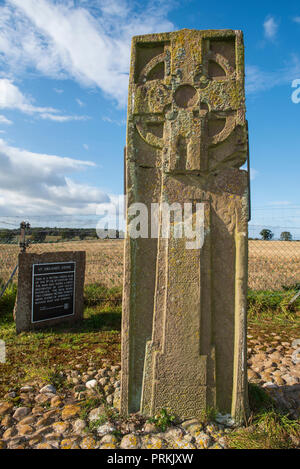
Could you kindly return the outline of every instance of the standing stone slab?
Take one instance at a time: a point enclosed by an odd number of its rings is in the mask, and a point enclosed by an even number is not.
[[[244,49],[242,32],[230,30],[199,31],[195,30],[184,30],[176,32],[133,37],[129,89],[126,164],[127,208],[137,202],[146,204],[149,212],[151,203],[183,203],[202,204],[204,241],[198,249],[187,249],[187,238],[164,237],[160,223],[157,239],[126,238],[122,330],[122,362],[121,413],[140,411],[147,415],[153,415],[163,407],[182,417],[199,417],[205,408],[213,407],[224,413],[230,413],[239,421],[247,414],[246,344],[248,183],[247,172],[239,169],[247,160],[247,126],[245,118],[244,79]],[[127,212],[127,226],[131,219]]]
[[[43,327],[50,327],[56,324],[67,321],[73,323],[83,318],[83,295],[85,268],[85,251],[37,253],[19,253],[18,289],[16,313],[15,312],[16,329],[17,333],[24,331],[34,330]]]

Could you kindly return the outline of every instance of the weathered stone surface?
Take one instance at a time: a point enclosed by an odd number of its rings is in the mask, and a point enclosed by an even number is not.
[[[42,393],[44,394],[39,394],[35,397],[35,401],[39,404],[43,404],[51,402],[53,398],[55,395],[51,393]]]
[[[72,418],[78,415],[80,411],[80,407],[78,405],[74,405],[70,404],[65,406],[62,411],[62,418],[63,420],[67,420]]]
[[[55,432],[59,434],[65,434],[69,428],[70,426],[71,425],[67,422],[58,421],[53,424],[52,427],[54,431]]]
[[[73,432],[76,434],[80,434],[85,430],[86,426],[86,424],[84,420],[80,419],[76,419],[74,423],[73,424]]]
[[[20,388],[20,390],[21,393],[33,392],[34,390],[34,388],[32,386],[26,385]]]
[[[108,434],[116,430],[116,427],[114,425],[107,423],[109,424],[106,424],[102,425],[97,428],[97,432],[99,436],[103,436]]]
[[[18,434],[21,436],[27,435],[33,433],[34,431],[33,427],[29,425],[19,425],[18,428]]]
[[[123,437],[120,444],[120,448],[123,449],[136,449],[140,448],[141,442],[139,437],[133,434],[128,434]]]
[[[141,444],[142,449],[162,449],[166,448],[166,442],[160,437],[155,436],[151,435],[147,435],[142,437],[142,446]]]
[[[116,445],[118,442],[118,440],[116,436],[112,434],[108,434],[104,436],[101,439],[101,445],[108,444],[112,444]]]
[[[62,403],[61,398],[58,396],[56,396],[52,398],[51,401],[51,407],[60,407]]]
[[[9,415],[5,415],[5,416],[1,421],[1,426],[4,426],[2,427],[7,428],[13,425],[14,423],[14,419]]]
[[[13,409],[13,404],[10,402],[4,402],[0,404],[0,417],[11,413]]]
[[[61,449],[80,449],[80,448],[78,444],[78,439],[76,438],[67,438],[61,441]]]
[[[56,390],[54,386],[50,384],[47,385],[40,389],[40,393],[45,393],[45,394],[49,393],[56,394]]]
[[[86,388],[88,389],[92,389],[96,387],[97,385],[97,381],[94,379],[87,381],[86,384]]]
[[[83,315],[83,292],[85,268],[85,251],[73,251],[63,252],[46,252],[41,254],[35,253],[19,253],[18,285],[17,306],[15,315],[16,327],[17,333],[43,327],[48,327],[63,322],[74,322],[82,319]],[[76,261],[75,278],[75,310],[74,315],[33,323],[31,318],[32,314],[32,274],[33,264],[48,263],[67,262],[70,261]]]
[[[30,408],[26,407],[20,407],[14,412],[13,417],[14,419],[19,421],[23,419],[31,413],[31,412]]]
[[[40,450],[47,449],[47,450],[50,449],[54,449],[52,445],[48,443],[41,443],[37,445],[36,448]]]
[[[2,449],[6,449],[6,443],[4,441],[0,440],[0,451]]]
[[[105,407],[103,406],[96,408],[90,411],[89,415],[89,419],[90,421],[94,421],[99,420],[104,414],[105,416]]]
[[[80,444],[80,448],[83,449],[95,449],[97,448],[97,444],[95,439],[91,437],[88,436],[84,438],[83,439]]]
[[[183,237],[175,237],[176,220],[171,220],[171,237],[164,236],[162,222],[158,224],[157,236],[134,238],[127,235],[125,246],[125,268],[122,325],[122,367],[121,410],[123,414],[140,411],[146,415],[155,415],[159,409],[166,408],[183,418],[198,417],[205,407],[214,407],[241,420],[247,411],[246,358],[247,229],[248,213],[248,172],[239,169],[247,160],[247,125],[245,120],[243,39],[241,31],[226,30],[212,31],[181,30],[176,32],[133,37],[129,90],[126,156],[126,188],[128,209],[136,202],[145,204],[151,214],[151,203],[179,204],[183,210],[185,203],[201,204],[203,239],[201,245],[193,249],[188,248],[189,237],[187,232]],[[128,215],[127,222],[128,228],[133,217]]]
[[[3,433],[2,438],[5,440],[11,439],[13,437],[17,434],[17,430],[15,426],[14,426],[10,428],[9,428]]]

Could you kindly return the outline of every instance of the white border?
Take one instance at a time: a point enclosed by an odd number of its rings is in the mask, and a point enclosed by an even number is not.
[[[37,323],[44,322],[56,319],[62,319],[68,317],[74,316],[75,314],[75,296],[76,274],[76,261],[68,261],[64,262],[43,262],[36,264],[32,264],[32,300],[31,319],[31,323],[33,324]],[[74,265],[74,275],[73,296],[73,313],[62,316],[53,317],[53,318],[46,319],[35,321],[33,321],[34,290],[34,267],[39,265],[52,264],[67,264],[69,263],[73,263]],[[46,275],[59,274],[66,273],[67,272],[54,272],[56,273],[44,274],[35,274],[38,275]],[[71,273],[70,270],[69,273]]]

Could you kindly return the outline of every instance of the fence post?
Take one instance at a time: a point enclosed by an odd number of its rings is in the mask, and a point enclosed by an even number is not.
[[[26,248],[27,248],[29,244],[29,240],[26,240],[26,230],[30,228],[30,224],[23,221],[23,222],[20,223],[20,240],[19,244],[21,252],[26,252]],[[18,264],[17,264],[12,272],[12,273],[9,279],[4,286],[0,293],[0,298],[3,296],[7,288],[12,281],[13,278],[18,268]]]
[[[26,252],[26,248],[27,248],[29,244],[29,240],[26,240],[26,232],[29,228],[30,230],[30,224],[24,221],[23,220],[20,224],[20,240],[19,244],[21,252]]]

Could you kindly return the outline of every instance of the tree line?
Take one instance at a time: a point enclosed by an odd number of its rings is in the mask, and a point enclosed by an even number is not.
[[[63,240],[71,240],[77,237],[81,240],[88,238],[97,239],[98,237],[95,229],[89,228],[63,228],[36,227],[26,230],[26,238],[30,237],[31,242],[41,243],[46,241],[47,236],[57,237]],[[14,229],[0,229],[0,242],[11,242],[20,235],[20,228]],[[103,234],[102,238],[109,238],[113,237],[120,238],[123,233],[116,229],[116,235],[114,236],[108,231],[102,230]]]
[[[269,229],[262,229],[260,233],[261,239],[264,240],[272,240],[274,237],[274,233]],[[283,241],[292,241],[292,234],[288,231],[283,231],[280,235],[280,240]],[[251,239],[250,237],[249,239]]]
[[[47,236],[57,237],[65,241],[74,239],[78,236],[81,241],[87,238],[97,239],[98,237],[95,229],[87,228],[66,228],[34,227],[27,230],[26,235],[30,237],[31,242],[41,243],[46,241]],[[14,229],[0,229],[0,242],[5,243],[9,243],[16,239],[20,235],[20,231],[19,227]],[[112,235],[110,231],[102,230],[103,234],[102,238],[123,238],[124,236],[123,231],[116,230],[116,235]],[[262,240],[272,240],[274,237],[274,233],[269,229],[261,229],[260,235]],[[283,231],[280,235],[280,241],[292,241],[292,234],[288,231]]]

